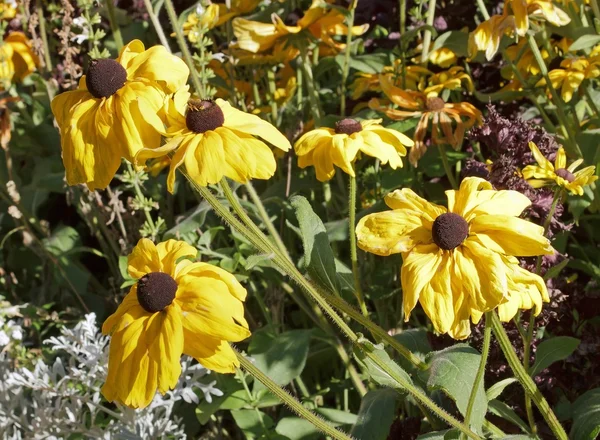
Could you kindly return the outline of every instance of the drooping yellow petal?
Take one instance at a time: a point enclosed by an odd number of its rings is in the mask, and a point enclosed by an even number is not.
[[[206,368],[219,373],[234,373],[236,368],[240,366],[236,356],[228,342],[206,336],[199,336],[184,328],[184,353],[194,357],[202,365]]]
[[[403,308],[405,317],[405,321],[408,321],[411,313],[419,299],[422,291],[430,282],[433,277],[437,275],[438,268],[442,262],[442,254],[436,244],[428,244],[426,245],[418,245],[410,252],[403,255],[403,263],[401,271],[401,279],[403,295]]]
[[[177,279],[185,276],[210,278],[219,280],[226,284],[231,295],[241,301],[245,300],[247,295],[247,291],[240,283],[233,274],[230,273],[219,267],[210,264],[198,262],[186,264],[186,265],[180,269],[178,268]]]
[[[476,177],[468,177],[462,180],[459,190],[449,190],[445,192],[448,199],[448,210],[461,216],[466,219],[476,207],[489,200],[494,194],[491,183],[483,179]]]
[[[442,254],[442,260],[439,264],[436,275],[424,287],[420,294],[419,301],[425,312],[431,321],[435,329],[439,333],[447,333],[451,328],[454,321],[455,314],[451,281],[451,274],[452,260],[449,254]]]
[[[193,136],[190,139],[184,161],[187,173],[197,183],[202,186],[218,183],[223,176],[223,165],[225,162],[225,156],[223,148],[223,142],[218,134],[208,130],[206,133]]]
[[[403,189],[394,191],[385,196],[385,201],[386,205],[395,210],[412,210],[421,213],[427,220],[432,222],[440,215],[447,212],[446,208],[429,202],[416,194],[411,188],[404,188]]]
[[[138,279],[144,276],[145,274],[155,272],[160,272],[162,267],[159,254],[155,244],[150,239],[143,238],[138,241],[128,258],[128,272],[132,278]]]
[[[188,257],[195,258],[198,252],[196,248],[183,241],[171,239],[155,245],[161,264],[161,271],[170,275],[174,278],[177,276],[177,272],[176,267],[178,260]]]

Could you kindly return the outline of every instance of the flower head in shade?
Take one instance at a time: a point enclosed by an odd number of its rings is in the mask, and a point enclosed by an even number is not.
[[[546,21],[557,27],[566,26],[571,20],[568,14],[554,4],[553,0],[509,0],[505,2],[503,14],[506,16],[510,14],[514,16],[517,32],[519,36],[525,36],[529,28],[529,19],[537,20],[541,19]]]
[[[498,50],[501,40],[504,35],[513,32],[516,28],[514,16],[499,15],[495,15],[478,25],[476,29],[469,34],[468,47],[469,58],[474,58],[480,50],[485,52],[486,59],[489,61],[494,57]]]
[[[392,170],[403,166],[401,157],[407,154],[406,146],[413,146],[413,141],[403,134],[395,130],[383,128],[380,124],[381,120],[368,120],[358,121],[347,117],[337,122],[334,129],[323,127],[306,132],[296,143],[294,147],[298,160],[298,165],[302,168],[309,166],[315,166],[317,180],[326,181],[332,178],[335,173],[334,165],[338,167],[351,176],[355,175],[353,164],[359,152],[377,158],[384,164],[389,164]]]
[[[568,58],[562,61],[559,69],[552,69],[548,74],[551,83],[555,90],[560,90],[561,97],[566,102],[570,102],[574,93],[576,93],[584,79],[597,78],[600,74],[600,56],[597,55],[589,58],[583,57]],[[535,84],[536,87],[544,86],[548,85],[544,77]]]
[[[139,103],[143,98],[144,112],[155,116],[162,108],[167,95],[181,88],[187,81],[189,70],[183,60],[171,54],[162,46],[154,46],[146,51],[142,41],[134,40],[125,46],[116,60],[108,59],[92,60],[86,75],[81,78],[78,89],[60,94],[53,99],[51,106],[61,133],[62,156],[69,186],[85,182],[90,190],[107,187],[119,168],[122,156],[131,162],[137,151],[144,147],[158,148],[162,138],[142,116]]]
[[[247,338],[250,334],[244,315],[243,303],[247,293],[233,275],[220,268],[206,263],[189,261],[197,255],[197,249],[181,241],[171,240],[154,245],[149,239],[141,239],[128,257],[128,270],[130,275],[137,280],[116,311],[103,323],[102,332],[111,335],[108,376],[101,392],[110,401],[116,401],[133,408],[145,407],[151,402],[157,390],[163,395],[176,385],[181,371],[180,358],[182,353],[194,357],[206,368],[222,373],[232,373],[239,364],[228,341],[236,342]]]
[[[31,44],[26,35],[22,32],[13,32],[4,38],[0,44],[0,90],[7,89],[13,81],[21,81],[35,71],[39,61],[37,56],[32,49]]]
[[[184,164],[188,174],[193,181],[202,186],[219,182],[224,176],[242,183],[254,178],[261,179],[269,179],[276,171],[276,160],[270,147],[254,136],[260,137],[285,152],[291,148],[288,139],[271,124],[257,116],[245,113],[234,108],[221,98],[214,101],[193,99],[185,87],[175,93],[173,99],[167,101],[165,110],[167,125],[166,131],[162,119],[156,114],[143,112],[147,120],[152,122],[156,132],[160,133],[168,138],[167,143],[160,147],[141,149],[136,156],[136,163],[143,164],[149,159],[173,153],[167,183],[170,193],[174,190],[176,168]],[[144,98],[138,98],[142,103]],[[142,104],[141,109],[147,107]]]
[[[435,96],[428,96],[421,92],[402,89],[394,85],[390,76],[381,74],[380,79],[382,90],[390,101],[402,109],[397,109],[381,105],[380,101],[374,97],[369,103],[369,107],[382,112],[392,119],[401,120],[413,117],[420,117],[414,136],[415,146],[410,150],[409,160],[414,167],[426,151],[425,136],[431,120],[432,134],[431,140],[435,144],[447,144],[458,150],[462,144],[465,131],[473,126],[476,122],[480,122],[482,118],[481,112],[468,102],[456,103],[446,103],[442,98]]]
[[[401,277],[403,292],[404,312],[407,320],[418,301],[439,333],[449,333],[454,339],[465,339],[470,333],[469,317],[476,324],[484,313],[505,303],[518,304],[517,308],[529,308],[548,299],[545,285],[539,276],[521,271],[514,256],[530,256],[553,253],[552,248],[541,227],[518,217],[531,203],[527,197],[515,191],[494,191],[490,183],[476,176],[463,179],[459,190],[447,191],[448,208],[430,203],[407,188],[386,195],[385,202],[393,210],[367,215],[361,219],[356,228],[359,247],[364,250],[382,256],[401,253],[403,258]],[[502,314],[505,320],[510,312]]]
[[[554,184],[567,189],[573,194],[583,196],[583,187],[596,181],[599,177],[595,175],[595,166],[588,166],[578,171],[574,171],[583,163],[583,159],[577,160],[567,167],[567,163],[566,154],[563,147],[560,147],[556,154],[554,165],[541,153],[535,143],[530,142],[529,146],[538,165],[529,165],[524,168],[522,172],[523,176],[532,187],[539,188],[548,185]]]

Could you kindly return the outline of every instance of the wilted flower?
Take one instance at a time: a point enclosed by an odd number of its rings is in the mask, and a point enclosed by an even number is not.
[[[8,36],[4,37],[0,43],[0,89],[3,90],[9,88],[11,83],[17,81],[21,81],[35,71],[36,68],[39,64],[39,60],[36,54],[34,53],[29,40],[23,32],[11,32]]]

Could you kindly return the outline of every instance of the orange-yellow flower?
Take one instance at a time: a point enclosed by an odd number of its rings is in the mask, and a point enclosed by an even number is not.
[[[8,89],[13,81],[21,81],[26,77],[35,71],[36,68],[39,64],[39,60],[36,54],[34,53],[30,42],[24,33],[20,32],[13,32],[6,36],[0,44],[0,89]]]

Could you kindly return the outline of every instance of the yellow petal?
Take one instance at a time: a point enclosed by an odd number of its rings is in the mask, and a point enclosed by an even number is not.
[[[219,373],[234,373],[236,368],[240,366],[235,354],[227,341],[222,340],[205,336],[199,336],[189,331],[184,328],[184,353],[193,357],[206,368]]]
[[[169,274],[174,278],[176,278],[177,274],[176,264],[180,259],[188,257],[195,258],[198,252],[196,248],[183,241],[172,239],[156,244],[156,250],[158,253],[162,268],[162,272]]]
[[[566,155],[565,151],[563,147],[560,147],[557,152],[556,154],[555,163],[555,170],[561,169],[565,169],[567,161],[566,160]]]
[[[294,145],[294,149],[297,156],[302,156],[309,153],[311,151],[316,147],[316,145],[324,139],[328,139],[330,140],[334,133],[333,129],[325,128],[321,128],[313,130],[306,133],[299,138]]]
[[[188,146],[184,161],[187,173],[197,183],[202,186],[218,183],[223,176],[223,166],[225,162],[225,157],[221,137],[216,133],[208,130],[205,134],[195,134],[191,139]]]
[[[161,45],[157,45],[136,55],[130,59],[125,67],[127,71],[127,77],[129,81],[142,80],[157,82],[164,86],[166,92],[173,93],[186,84],[190,72],[184,61],[180,58],[168,52],[165,47]]]
[[[472,208],[465,218],[468,220],[472,217],[486,214],[493,215],[499,215],[520,216],[524,209],[532,205],[528,197],[519,192],[510,190],[502,190],[498,191],[492,190],[482,190],[477,193],[483,201]]]
[[[538,164],[542,169],[550,171],[554,171],[554,168],[551,162],[547,160],[543,154],[542,154],[534,142],[529,142],[529,146],[534,157],[534,158]]]
[[[428,284],[421,290],[419,301],[425,312],[431,321],[436,331],[442,334],[448,332],[453,324],[455,315],[451,282],[451,259],[448,254],[443,254],[442,261]]]
[[[436,276],[439,267],[442,262],[442,254],[436,245],[431,244],[429,245],[418,245],[410,252],[403,255],[403,262],[401,272],[401,278],[403,297],[403,308],[405,316],[405,321],[408,321],[411,313],[419,299],[421,293],[431,280],[433,276]]]
[[[489,191],[492,187],[491,183],[483,179],[476,177],[468,177],[462,180],[459,190],[450,190],[445,192],[448,199],[448,211],[461,215],[463,218],[467,218],[473,209],[489,199],[495,192]]]
[[[137,297],[137,284],[134,284],[131,288],[129,293],[125,297],[115,312],[107,318],[103,324],[102,329],[102,333],[106,335],[111,333],[115,330],[119,323],[122,317],[126,314],[130,313],[133,307],[140,307]]]
[[[385,203],[391,208],[397,210],[410,210],[420,212],[427,220],[432,222],[440,215],[447,212],[446,208],[429,202],[415,193],[411,188],[404,188],[403,189],[394,191],[385,196]]]
[[[222,138],[225,159],[225,163],[223,167],[223,172],[226,176],[243,183],[252,178],[264,179],[268,179],[273,176],[276,170],[276,163],[274,155],[271,149],[263,142],[245,133],[224,127],[220,127],[215,131]]]
[[[132,278],[139,279],[148,273],[161,271],[161,265],[160,256],[156,247],[152,241],[142,237],[132,251],[128,258],[128,272]]]
[[[234,275],[219,267],[206,263],[196,262],[191,264],[187,264],[181,269],[178,268],[177,279],[184,276],[203,277],[220,280],[226,284],[231,294],[240,301],[245,301],[247,294],[246,289],[241,285]]]

